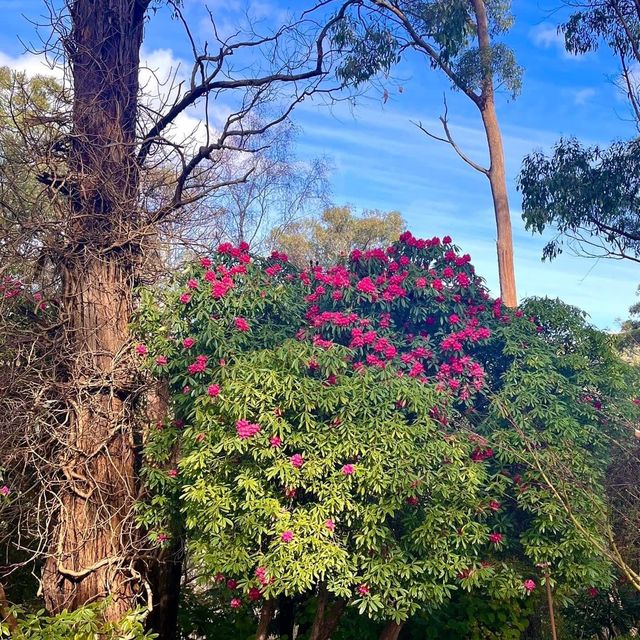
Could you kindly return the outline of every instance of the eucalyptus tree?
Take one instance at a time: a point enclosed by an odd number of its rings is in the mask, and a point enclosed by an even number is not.
[[[640,3],[627,0],[610,0],[606,2],[586,0],[579,2],[566,3],[572,10],[570,17],[557,28],[563,35],[567,52],[574,55],[582,55],[607,47],[619,63],[616,72],[618,89],[626,96],[630,119],[630,139],[616,141],[607,146],[585,144],[574,137],[560,139],[550,154],[539,151],[529,154],[524,160],[519,179],[519,188],[523,195],[523,217],[527,227],[538,234],[549,228],[559,231],[544,247],[543,257],[553,259],[567,246],[577,253],[589,257],[609,257],[640,262],[640,144],[637,137],[640,126],[640,87],[636,70],[640,60]]]
[[[496,108],[496,93],[504,88],[513,98],[520,92],[521,71],[510,48],[498,39],[511,27],[510,1],[506,0],[366,0],[355,7],[336,27],[335,42],[349,52],[340,68],[341,77],[358,85],[371,79],[380,72],[388,72],[405,55],[412,51],[419,54],[431,68],[443,74],[451,83],[452,89],[465,95],[476,107],[480,115],[486,138],[489,160],[487,167],[468,156],[451,134],[446,110],[441,119],[444,134],[436,135],[419,125],[426,134],[451,146],[461,159],[489,180],[496,222],[498,267],[501,295],[506,305],[513,307],[517,304],[512,232],[502,136]]]

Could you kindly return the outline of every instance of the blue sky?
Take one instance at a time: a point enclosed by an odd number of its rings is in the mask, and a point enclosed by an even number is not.
[[[488,181],[466,165],[448,147],[427,138],[411,123],[416,120],[435,129],[442,110],[443,93],[447,93],[450,123],[457,140],[471,156],[483,162],[486,152],[478,115],[465,97],[450,93],[448,83],[419,59],[410,59],[394,71],[394,81],[388,83],[389,99],[385,104],[379,91],[370,91],[353,107],[341,102],[330,109],[305,102],[293,117],[300,130],[297,147],[299,159],[327,156],[335,165],[331,178],[334,203],[401,212],[415,235],[429,236],[449,234],[472,257],[479,273],[485,277],[494,293],[498,291],[495,252],[495,232]],[[587,311],[595,325],[612,330],[635,299],[635,290],[640,280],[640,266],[625,261],[591,260],[565,254],[551,263],[539,261],[544,240],[525,231],[520,218],[520,198],[514,185],[523,156],[535,148],[547,149],[562,135],[574,135],[585,141],[604,144],[614,139],[634,136],[635,129],[619,91],[614,85],[617,67],[606,50],[575,58],[565,54],[555,28],[563,15],[553,11],[560,4],[552,0],[514,0],[515,25],[507,38],[524,70],[522,92],[516,101],[500,100],[499,115],[503,131],[515,235],[516,273],[519,296],[543,295],[558,297]],[[20,41],[35,41],[33,23],[46,13],[41,0],[0,0],[3,24],[0,34],[0,64],[32,65]],[[162,11],[149,22],[143,54],[165,66],[189,59],[189,48],[178,26]],[[300,0],[292,6],[285,0],[214,0],[207,4],[229,29],[240,18],[248,1],[254,15],[271,19],[286,10],[304,7]],[[186,0],[185,7],[197,38],[206,38],[208,29],[203,1]]]

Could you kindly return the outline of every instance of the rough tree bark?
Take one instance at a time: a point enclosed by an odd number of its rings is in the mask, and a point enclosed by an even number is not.
[[[473,0],[482,68],[482,89],[477,104],[480,111],[487,139],[490,163],[487,174],[490,184],[494,208],[497,232],[497,254],[501,297],[504,304],[509,307],[517,306],[512,230],[507,188],[503,142],[495,107],[495,93],[491,65],[491,47],[487,14],[484,0]]]
[[[336,631],[347,602],[341,599],[333,602],[329,602],[329,595],[325,587],[322,585],[317,598],[317,607],[309,637],[309,640],[330,640],[332,634]]]
[[[134,409],[135,381],[127,361],[133,280],[137,255],[136,234],[139,180],[135,152],[139,57],[147,0],[78,0],[68,3],[72,29],[63,41],[73,74],[73,121],[66,188],[69,206],[66,242],[60,264],[63,286],[62,308],[67,334],[68,377],[65,390],[68,412],[68,439],[61,464],[67,478],[59,494],[59,511],[50,555],[43,573],[43,593],[50,612],[77,607],[110,594],[105,619],[114,620],[137,604],[143,582],[135,556],[135,529],[132,522],[132,509],[138,490],[135,474],[138,442]]]
[[[270,599],[272,600],[266,600],[261,608],[259,621],[256,633],[256,640],[268,640],[269,636],[269,628],[274,616],[275,610],[276,600]]]
[[[391,621],[383,628],[378,640],[398,640],[399,635],[405,623],[398,623]]]

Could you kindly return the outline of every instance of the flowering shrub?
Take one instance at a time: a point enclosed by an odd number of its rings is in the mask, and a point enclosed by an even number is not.
[[[554,578],[567,589],[608,583],[610,569],[592,543],[603,540],[606,513],[600,484],[606,463],[604,431],[636,412],[618,363],[596,333],[566,307],[533,301],[519,311],[508,310],[491,298],[466,255],[461,255],[449,238],[420,241],[407,232],[392,247],[352,253],[347,263],[299,272],[279,253],[267,259],[251,258],[246,246],[221,245],[215,258],[188,265],[159,300],[146,291],[137,324],[143,341],[134,348],[153,373],[166,378],[171,390],[173,416],[152,430],[146,449],[146,481],[154,497],[142,510],[141,521],[160,544],[183,528],[194,560],[208,581],[226,585],[232,609],[279,596],[310,595],[320,590],[372,617],[402,621],[423,606],[446,602],[455,589],[481,587],[500,598],[524,597],[538,589],[536,562],[551,562]]]

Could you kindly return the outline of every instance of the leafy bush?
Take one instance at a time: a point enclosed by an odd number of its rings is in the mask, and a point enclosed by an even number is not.
[[[178,273],[173,287],[158,298],[145,291],[137,325],[144,340],[135,350],[170,386],[174,416],[151,432],[147,443],[145,478],[154,498],[141,509],[141,522],[160,545],[185,531],[195,565],[208,585],[219,583],[226,591],[230,608],[255,608],[265,598],[326,595],[376,619],[402,621],[424,608],[445,604],[456,590],[482,589],[497,600],[522,599],[537,587],[537,563],[549,561],[560,597],[586,585],[607,586],[612,572],[599,547],[605,546],[607,517],[602,480],[609,455],[608,442],[624,419],[636,414],[628,372],[615,356],[605,337],[588,327],[578,312],[562,304],[533,300],[516,312],[491,299],[466,256],[447,239],[417,240],[408,233],[386,250],[354,251],[346,264],[297,272],[281,253],[264,260],[251,257],[244,246],[221,245],[216,265],[208,257]]]
[[[19,607],[11,607],[8,612],[12,619],[11,624],[8,619],[0,622],[0,637],[6,637],[15,640],[95,640],[99,638],[106,640],[151,640],[158,636],[145,632],[143,623],[144,611],[134,611],[119,622],[105,623],[102,618],[102,604],[84,606],[72,612],[65,611],[55,616],[48,616],[43,609],[33,613],[27,613]]]

